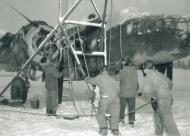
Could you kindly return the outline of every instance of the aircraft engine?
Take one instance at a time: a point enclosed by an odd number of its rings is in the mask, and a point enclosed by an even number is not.
[[[19,30],[17,34],[19,34],[19,32],[22,36],[27,45],[28,49],[27,51],[29,56],[29,57],[33,54],[40,44],[45,38],[47,35],[52,29],[53,28],[46,23],[47,22],[39,21],[33,21],[33,22],[25,26],[24,26]],[[41,52],[39,52],[37,56],[33,59],[34,63],[38,63],[39,64],[41,57],[42,59],[43,54],[42,50]]]

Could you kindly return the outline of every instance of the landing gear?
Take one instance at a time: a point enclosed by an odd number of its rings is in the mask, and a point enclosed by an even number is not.
[[[58,81],[58,104],[61,104],[62,102],[63,88],[63,76],[57,79]]]
[[[11,87],[11,93],[10,91],[11,95],[11,99],[14,100],[21,100],[22,102],[23,105],[26,101],[27,99],[28,90],[29,88],[29,84],[28,79],[24,80],[24,79],[20,77],[16,77],[13,81]]]

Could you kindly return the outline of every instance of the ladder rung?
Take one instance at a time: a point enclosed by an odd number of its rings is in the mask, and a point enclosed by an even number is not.
[[[68,90],[68,88],[64,88],[63,91],[66,92],[64,91],[71,92],[73,90],[69,88]]]
[[[63,88],[67,88],[65,89],[69,88],[72,89],[72,85],[68,83],[69,84],[63,84]]]
[[[64,78],[63,81],[70,81],[70,79],[68,78]]]
[[[67,95],[71,96],[73,94],[70,92],[67,92],[63,93],[63,96],[69,96]]]

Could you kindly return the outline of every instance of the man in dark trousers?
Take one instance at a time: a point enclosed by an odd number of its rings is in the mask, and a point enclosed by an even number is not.
[[[120,99],[120,121],[123,123],[125,123],[124,120],[125,113],[126,103],[128,104],[128,114],[129,112],[128,119],[129,125],[132,127],[134,127],[135,115],[135,108],[136,98],[138,94],[138,79],[137,70],[136,68],[130,60],[126,60],[122,69],[118,75],[116,75],[116,81],[117,79],[120,83],[120,91],[119,95]]]
[[[57,108],[58,104],[58,82],[57,78],[61,77],[63,74],[63,73],[58,71],[57,67],[54,63],[50,62],[49,58],[45,57],[44,56],[41,60],[41,65],[43,70],[45,74],[45,86],[47,90],[46,97],[46,109],[47,115],[51,116],[52,114],[52,116],[56,115]]]
[[[157,71],[153,70],[153,65],[152,61],[147,61],[145,64],[145,71],[146,75],[144,78],[144,89],[142,90],[142,94],[145,96],[152,98],[152,105],[154,112],[154,117],[155,131],[155,135],[158,136],[162,136],[164,131],[164,129],[168,136],[178,136],[180,135],[173,117],[172,111],[172,107],[173,99],[171,90],[173,86],[171,80],[161,73]]]
[[[50,45],[50,60],[56,64],[59,71],[59,72],[63,72],[64,66],[63,52],[63,48],[61,47],[59,48],[61,49],[57,48],[62,45],[59,45],[61,43],[57,44],[59,43],[55,43],[58,45],[53,44],[54,45]],[[64,79],[63,75],[57,79],[58,81],[58,104],[61,104],[62,102],[63,86],[63,77]]]
[[[118,136],[119,134],[119,118],[120,106],[118,94],[119,92],[119,87],[117,81],[115,80],[109,75],[107,69],[106,71],[106,67],[104,67],[103,73],[99,75],[94,78],[87,78],[86,81],[89,84],[98,86],[100,90],[100,97],[98,109],[97,114],[97,119],[99,126],[99,134],[103,136],[106,136],[108,131],[108,125],[105,116],[106,113],[110,113],[111,115],[111,129],[113,136]]]

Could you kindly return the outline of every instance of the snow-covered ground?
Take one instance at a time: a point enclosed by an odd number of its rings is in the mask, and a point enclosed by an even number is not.
[[[98,136],[98,126],[95,117],[82,117],[78,119],[70,121],[70,120],[52,118],[42,115],[33,114],[21,113],[6,111],[0,111],[0,136]],[[190,71],[188,70],[174,69],[174,86],[173,93],[174,99],[173,112],[177,125],[182,136],[189,136],[190,134],[190,88]],[[154,128],[152,118],[152,112],[150,105],[141,109],[136,112],[136,117],[135,128],[130,128],[128,125],[124,126],[120,125],[120,130],[123,136],[153,136]],[[0,110],[11,110],[25,112],[31,112],[36,113],[45,114],[45,109],[44,84],[39,81],[35,82],[32,82],[28,100],[26,104],[25,103],[26,108],[18,108],[14,107],[0,106]],[[63,104],[59,106],[58,114],[76,114],[76,113],[73,107],[72,102],[63,102]],[[29,100],[33,95],[38,95],[40,99],[40,109],[31,109]],[[0,91],[11,78],[8,76],[1,76],[0,81]],[[80,103],[81,104],[86,114],[90,114],[90,105],[86,102]],[[147,102],[138,98],[137,101],[137,107]],[[9,92],[7,91],[4,96],[9,98]],[[7,74],[3,72],[0,72],[0,75]],[[127,117],[126,120],[127,123]]]

